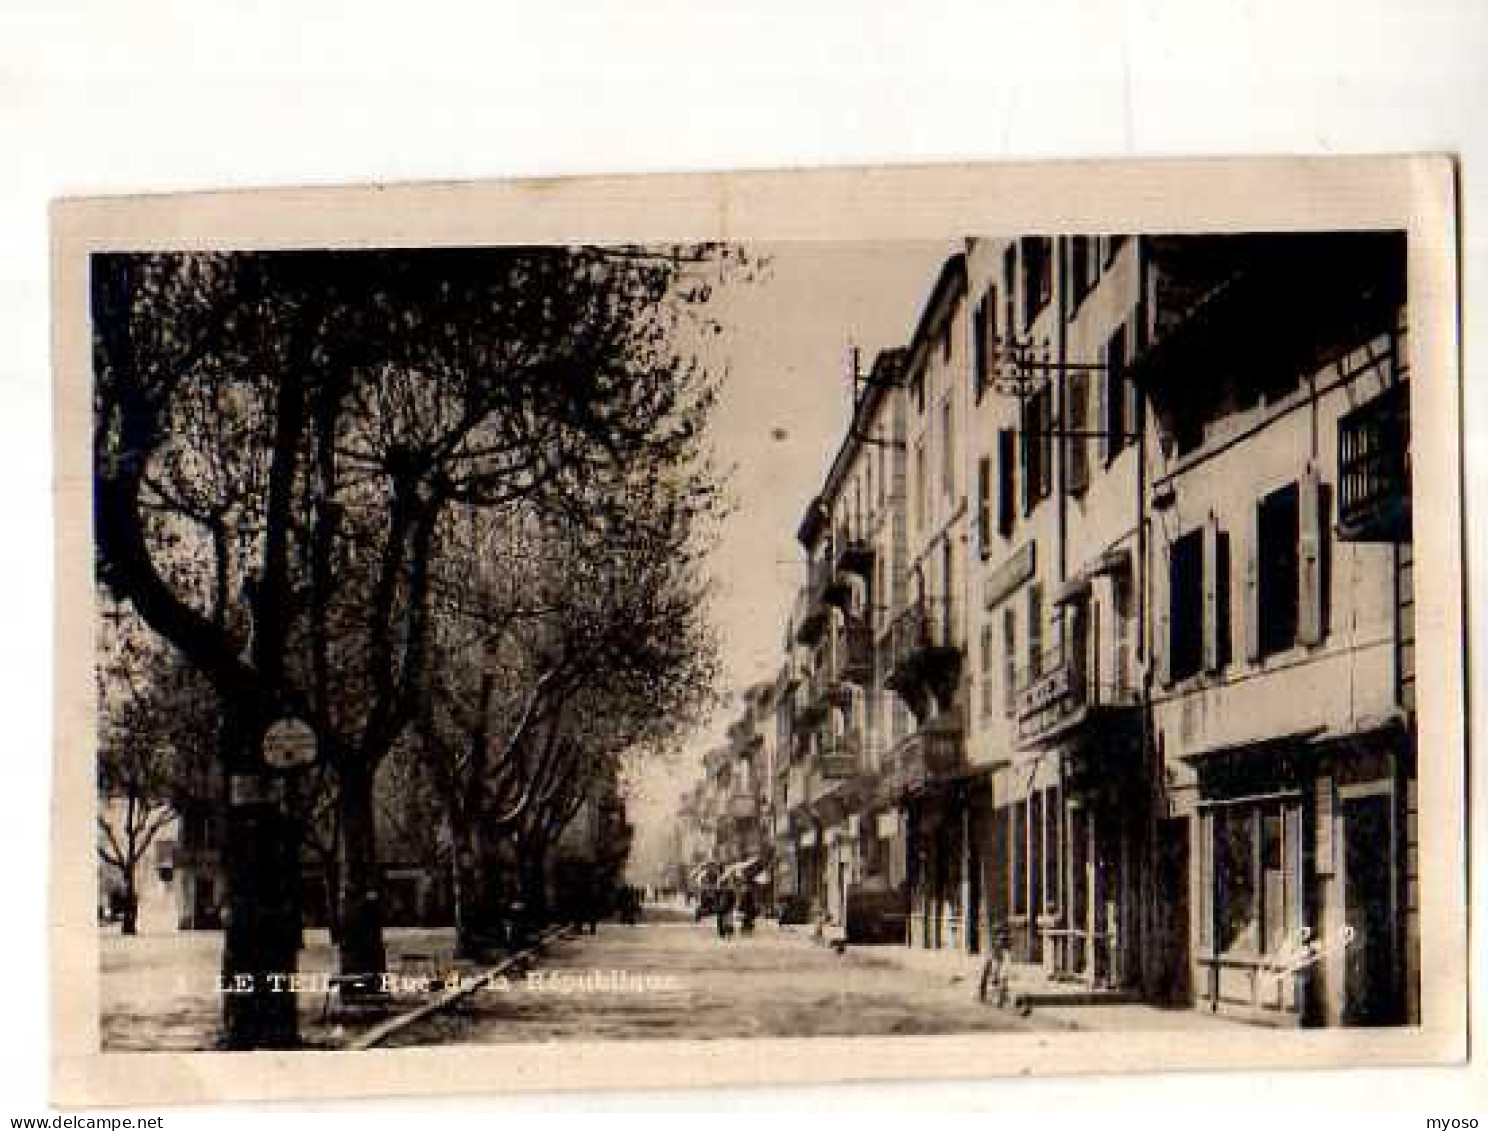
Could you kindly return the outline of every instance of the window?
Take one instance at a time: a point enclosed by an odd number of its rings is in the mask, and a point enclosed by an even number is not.
[[[1010,716],[1016,711],[1016,615],[1012,607],[1004,609],[1003,618],[1003,663],[1004,685],[1004,713]]]
[[[917,414],[923,414],[925,407],[925,383],[923,367],[915,372],[911,382],[911,389]]]
[[[987,457],[982,457],[978,460],[977,483],[976,537],[979,556],[983,561],[989,557],[992,533],[991,520],[991,460]]]
[[[1010,337],[1014,334],[1017,272],[1017,254],[1016,245],[1011,245],[1005,250],[1003,262],[1003,292],[1005,309],[1004,316],[1004,333]]]
[[[1059,874],[1060,852],[1059,821],[1060,809],[1057,790],[1052,787],[1044,791],[1044,847],[1043,858],[1044,868],[1043,881],[1044,908],[1047,914],[1057,914],[1059,900]]]
[[[915,522],[917,530],[924,531],[927,519],[928,479],[926,465],[924,442],[921,440],[916,443],[915,452],[916,496],[916,513]]]
[[[1039,583],[1029,586],[1027,599],[1028,611],[1028,679],[1030,683],[1042,673],[1043,629],[1043,612],[1042,587]]]
[[[987,384],[989,375],[988,325],[989,300],[984,298],[975,308],[973,314],[973,388],[975,399],[979,403]]]
[[[1101,442],[1106,462],[1113,460],[1128,443],[1128,433],[1135,432],[1135,391],[1126,379],[1126,327],[1121,326],[1111,335],[1106,347],[1106,370],[1104,376],[1104,402],[1105,418],[1101,425],[1104,432]]]
[[[1195,530],[1173,541],[1170,552],[1168,669],[1167,674],[1170,681],[1180,680],[1199,673],[1203,659],[1203,530]]]
[[[1130,653],[1132,637],[1133,601],[1133,581],[1130,571],[1119,571],[1112,575],[1113,585],[1112,589],[1113,669],[1111,676],[1118,695],[1135,689],[1135,682],[1132,677],[1133,663]]]
[[[1025,869],[1027,850],[1028,809],[1024,803],[1015,803],[1011,806],[1013,818],[1010,825],[1010,849],[1008,854],[1012,881],[1012,912],[1014,916],[1024,916],[1027,912],[1027,879]]]
[[[1029,514],[1037,503],[1050,495],[1052,486],[1052,387],[1046,383],[1043,388],[1023,401],[1021,438],[1024,475],[1024,512]]]
[[[1038,791],[1031,794],[1028,804],[1029,857],[1028,882],[1030,890],[1029,909],[1030,914],[1038,915],[1044,904],[1043,892],[1044,852],[1044,791]]]
[[[941,478],[943,495],[954,498],[955,490],[956,437],[955,430],[954,405],[952,396],[948,396],[941,404]]]
[[[983,719],[989,719],[995,714],[995,691],[993,683],[993,673],[994,633],[993,624],[989,621],[983,624],[980,639],[980,669],[981,715]]]
[[[1094,237],[1075,236],[1069,239],[1069,261],[1071,289],[1069,313],[1073,315],[1086,295],[1093,290],[1098,278],[1100,264]]]
[[[1065,445],[1067,460],[1066,476],[1068,492],[1077,495],[1083,493],[1089,486],[1090,472],[1088,454],[1088,430],[1089,373],[1084,370],[1074,370],[1068,374],[1066,393],[1068,400],[1066,416],[1067,423]]]
[[[1273,493],[1261,501],[1258,510],[1258,599],[1260,654],[1264,656],[1291,649],[1297,643],[1299,580],[1299,522],[1297,485],[1293,484]]]
[[[1208,818],[1209,830],[1201,847],[1204,904],[1203,942],[1219,953],[1237,952],[1253,955],[1273,955],[1285,949],[1296,910],[1297,893],[1294,864],[1299,854],[1299,810],[1295,804],[1280,800],[1255,804],[1214,807]]]
[[[1015,471],[1016,459],[1014,430],[1005,428],[999,430],[997,451],[998,465],[998,531],[1005,537],[1010,536],[1014,526],[1016,509],[1016,494]]]
[[[1052,290],[1052,276],[1050,260],[1050,239],[1043,237],[1027,237],[1020,240],[1020,257],[1023,268],[1023,323],[1026,330],[1048,303]]]

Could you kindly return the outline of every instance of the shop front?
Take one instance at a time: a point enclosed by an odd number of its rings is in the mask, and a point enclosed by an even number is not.
[[[1389,724],[1341,737],[1320,731],[1188,756],[1199,780],[1194,858],[1198,910],[1194,964],[1195,999],[1200,1007],[1284,1025],[1367,1026],[1406,1023],[1418,1017],[1419,941],[1414,909],[1418,867],[1414,845],[1414,766],[1404,726]]]

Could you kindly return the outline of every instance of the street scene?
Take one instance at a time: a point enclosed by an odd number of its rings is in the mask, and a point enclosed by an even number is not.
[[[1409,336],[1402,233],[1183,236],[1089,233],[878,242],[125,253],[91,256],[100,1032],[104,1051],[323,1050],[580,1040],[1165,1030],[1210,1033],[1419,1024],[1420,980]]]

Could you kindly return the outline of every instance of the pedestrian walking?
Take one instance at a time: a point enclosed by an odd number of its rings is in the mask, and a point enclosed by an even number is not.
[[[716,915],[718,936],[722,939],[728,939],[733,934],[733,924],[732,919],[735,906],[735,896],[732,887],[723,887],[718,891],[717,900]]]

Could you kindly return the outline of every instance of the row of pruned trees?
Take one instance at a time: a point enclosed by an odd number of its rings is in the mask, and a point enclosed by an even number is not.
[[[472,250],[95,255],[92,265],[95,538],[99,587],[153,654],[211,692],[202,741],[225,781],[229,902],[223,973],[247,976],[258,991],[224,998],[224,1039],[232,1048],[293,1044],[294,1005],[269,989],[266,974],[294,970],[300,827],[338,872],[337,936],[343,970],[384,968],[377,838],[380,771],[391,764],[436,802],[457,873],[462,941],[473,946],[481,931],[489,837],[519,846],[519,860],[540,861],[594,784],[614,774],[616,759],[663,744],[707,701],[715,663],[697,554],[722,501],[702,440],[714,396],[710,378],[680,344],[707,325],[696,309],[712,278],[740,261],[722,249],[509,248]],[[307,722],[316,737],[316,765],[299,813],[273,799],[260,749],[266,729],[286,716]],[[117,665],[105,667],[105,708],[124,702]],[[149,686],[153,677],[124,651],[123,677]],[[143,728],[119,715],[117,730],[126,752]]]

